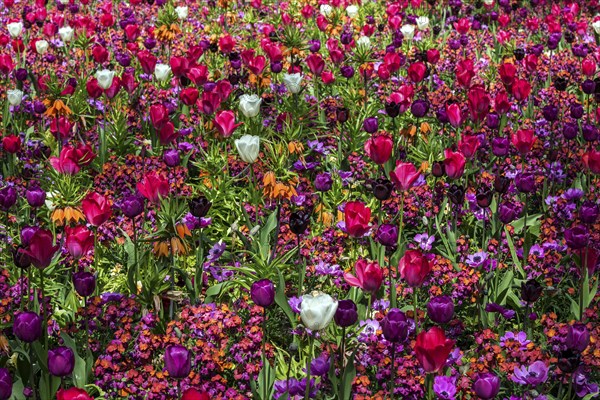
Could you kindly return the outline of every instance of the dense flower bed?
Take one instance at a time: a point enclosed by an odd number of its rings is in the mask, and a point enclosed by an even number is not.
[[[600,73],[600,4],[594,0],[580,2],[540,0],[430,1],[279,0],[221,1],[130,0],[126,2],[87,0],[3,0],[0,4],[0,126],[0,400],[185,399],[428,399],[587,400],[600,396],[600,306],[598,300],[600,249]]]

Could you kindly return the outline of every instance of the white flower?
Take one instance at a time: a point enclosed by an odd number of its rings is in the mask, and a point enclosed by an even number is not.
[[[171,71],[171,67],[169,65],[165,64],[156,64],[154,72],[155,77],[160,81],[165,81],[168,77]]]
[[[369,48],[371,47],[371,42],[368,36],[361,36],[356,42],[357,46],[363,46]]]
[[[600,34],[600,18],[592,23],[592,26],[596,34]]]
[[[23,28],[23,23],[21,22],[13,22],[7,24],[7,28],[9,33],[12,38],[16,38],[20,36],[22,32]]]
[[[106,90],[110,88],[112,84],[115,74],[115,72],[107,69],[103,69],[96,72],[95,77],[97,80],[98,84],[101,88]]]
[[[247,117],[251,118],[256,116],[259,114],[261,102],[262,102],[262,98],[254,94],[250,95],[245,94],[240,97],[239,110]]]
[[[354,5],[349,5],[346,9],[347,16],[350,18],[355,18],[358,14],[359,9],[358,6]]]
[[[68,42],[72,40],[74,35],[74,29],[68,26],[60,28],[58,32],[60,37],[63,42]]]
[[[16,106],[20,104],[22,100],[23,96],[23,92],[22,91],[17,89],[12,89],[14,90],[8,90],[7,92],[7,96],[9,104],[13,106]]]
[[[41,55],[45,54],[47,51],[49,47],[49,43],[45,40],[37,40],[35,43],[36,52]]]
[[[286,73],[283,77],[283,81],[286,87],[291,93],[296,94],[300,92],[301,88],[302,75],[299,73],[288,74]]]
[[[67,5],[69,4],[69,0],[60,0],[60,3],[63,5]]]
[[[186,6],[179,6],[175,8],[175,11],[178,17],[178,19],[183,20],[187,18],[188,16],[188,7]]]
[[[417,28],[420,30],[426,30],[429,26],[429,18],[425,16],[422,16],[416,19]]]
[[[246,162],[251,164],[255,162],[258,156],[260,148],[260,139],[258,136],[248,135],[244,135],[239,139],[234,142],[241,159]]]
[[[54,210],[56,206],[53,200],[56,196],[57,198],[57,193],[52,191],[48,191],[46,195],[45,202],[46,207],[51,211],[53,211]]]
[[[404,39],[411,40],[414,36],[415,27],[414,25],[406,24],[401,27],[401,33],[403,34],[404,38]]]
[[[333,12],[333,7],[327,4],[324,4],[320,6],[320,12],[322,15],[326,17],[330,16]]]
[[[310,294],[302,295],[301,310],[300,316],[303,323],[307,328],[313,331],[321,330],[327,327],[333,318],[338,306],[338,302],[327,294],[317,291],[315,291]]]
[[[486,6],[490,6],[494,4],[494,0],[483,0],[483,2]]]

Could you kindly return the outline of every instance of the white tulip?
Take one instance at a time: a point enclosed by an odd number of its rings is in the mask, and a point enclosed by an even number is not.
[[[494,0],[483,0],[483,2],[486,6],[490,6],[494,4]]]
[[[317,291],[311,292],[313,293],[302,295],[301,310],[300,316],[303,323],[307,328],[313,331],[321,330],[327,327],[333,318],[338,306],[338,302],[327,294]]]
[[[97,80],[98,84],[102,89],[106,90],[110,88],[112,84],[115,74],[115,72],[107,69],[103,69],[96,72],[95,77]]]
[[[23,28],[23,23],[19,22],[13,22],[6,25],[9,33],[12,38],[16,38],[20,36],[22,32]]]
[[[245,94],[240,97],[239,110],[247,117],[251,118],[257,116],[260,111],[260,106],[263,99],[256,95],[249,95]]]
[[[358,6],[354,5],[349,5],[346,9],[347,16],[350,18],[355,18],[358,14],[359,9]]]
[[[286,87],[291,93],[296,94],[300,92],[301,88],[302,75],[299,73],[288,74],[286,73],[283,77],[283,81]]]
[[[401,27],[401,31],[405,39],[410,40],[414,37],[415,26],[414,25],[406,24]]]
[[[422,16],[416,19],[417,28],[420,30],[426,30],[429,26],[429,18],[425,16]]]
[[[22,91],[17,89],[12,89],[14,90],[8,90],[7,93],[7,98],[10,105],[14,106],[18,106],[21,102],[23,97],[23,93]]]
[[[330,16],[333,12],[333,7],[327,4],[324,4],[320,6],[320,12],[322,15],[326,17]]]
[[[188,7],[186,6],[179,6],[175,8],[175,11],[178,17],[178,19],[183,20],[187,18],[188,16]]]
[[[171,71],[171,67],[169,65],[165,64],[156,64],[154,72],[155,77],[160,81],[165,81],[168,77]]]
[[[260,139],[258,136],[248,135],[244,135],[239,139],[234,142],[241,159],[246,162],[251,164],[255,162],[258,157],[259,152],[260,148]]]
[[[368,48],[372,47],[371,46],[371,42],[368,36],[361,36],[356,42],[357,46],[362,46]]]
[[[596,34],[600,34],[600,19],[592,23],[592,26]]]
[[[74,35],[74,29],[68,26],[60,28],[58,32],[60,37],[63,42],[68,42],[72,40]]]
[[[37,40],[35,43],[36,52],[40,55],[42,55],[46,53],[49,47],[49,43],[45,40]]]

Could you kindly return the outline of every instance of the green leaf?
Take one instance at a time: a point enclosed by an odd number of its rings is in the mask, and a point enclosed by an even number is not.
[[[82,357],[78,354],[77,350],[77,346],[74,340],[69,336],[65,332],[61,333],[61,338],[63,339],[64,345],[72,349],[75,355],[75,364],[74,369],[72,375],[73,382],[75,386],[80,388],[84,388],[87,383],[87,364]],[[91,364],[89,367],[91,368]]]
[[[506,238],[509,248],[513,263],[515,267],[519,273],[521,278],[525,278],[527,276],[526,275],[523,269],[522,269],[520,261],[517,255],[515,247],[511,237],[511,234],[509,233],[507,228],[505,227],[504,229],[506,234]]]
[[[213,285],[206,290],[205,303],[210,303],[212,302],[214,298],[218,297],[224,287],[225,283],[226,282],[224,282]]]
[[[279,279],[276,291],[275,301],[277,305],[281,308],[286,315],[290,321],[293,328],[295,328],[296,324],[296,319],[294,314],[288,302],[288,300],[285,294],[285,280],[280,270],[277,269]]]
[[[342,379],[342,384],[340,392],[340,398],[343,400],[349,400],[352,393],[352,388],[353,382],[356,376],[356,369],[354,364],[356,352],[359,350],[355,349],[354,351],[347,361],[343,374]]]

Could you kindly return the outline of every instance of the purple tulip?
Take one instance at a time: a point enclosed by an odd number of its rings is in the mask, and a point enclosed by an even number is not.
[[[388,224],[383,224],[378,227],[375,237],[376,241],[383,245],[387,247],[394,247],[397,245],[398,235],[398,228],[396,225]]]
[[[176,149],[169,149],[165,151],[163,155],[163,159],[166,165],[170,167],[175,167],[179,165],[181,161],[181,159],[179,153]]]
[[[579,129],[577,125],[572,123],[565,123],[563,126],[563,130],[562,132],[565,139],[570,140],[576,138],[579,132]]]
[[[265,279],[254,282],[250,289],[251,297],[255,304],[264,308],[271,306],[273,304],[275,296],[275,287],[272,281],[268,279]]]
[[[403,312],[396,308],[391,308],[381,322],[381,326],[384,337],[391,342],[403,342],[408,338],[409,330],[409,324],[408,320]]]
[[[509,202],[504,202],[499,205],[498,210],[498,217],[501,222],[506,225],[510,223],[516,219],[518,215],[517,205]]]
[[[48,352],[48,369],[51,375],[58,377],[64,377],[69,375],[73,372],[75,364],[75,358],[73,350],[68,347],[62,346],[54,349],[50,349]]]
[[[341,327],[348,327],[356,323],[358,319],[357,305],[353,301],[348,299],[349,300],[340,300],[338,303],[338,307],[334,316],[334,320],[337,325]]]
[[[494,398],[499,393],[500,387],[500,379],[495,375],[491,373],[481,373],[473,384],[473,390],[477,396],[481,399],[486,400],[490,400]]]
[[[535,175],[531,173],[519,173],[515,178],[515,184],[519,192],[526,193],[530,193],[535,191]]]
[[[415,101],[414,101],[411,106],[411,112],[416,118],[420,118],[424,117],[427,113],[429,109],[429,102],[425,100],[420,99]]]
[[[144,208],[144,199],[139,196],[131,195],[126,197],[125,197],[121,203],[121,210],[126,217],[131,218],[135,218],[143,212]]]
[[[324,357],[323,355],[315,358],[311,361],[311,376],[323,376],[329,372],[330,366],[329,358],[325,355]]]
[[[73,278],[72,278],[75,289],[78,294],[83,297],[88,297],[93,294],[96,287],[96,278],[92,273],[88,272],[78,272],[73,274]]]
[[[28,311],[18,313],[14,321],[13,328],[13,334],[22,341],[28,343],[33,343],[41,337],[42,333],[42,318],[34,312]]]
[[[586,224],[594,224],[597,220],[600,213],[600,209],[596,203],[589,201],[585,201],[581,206],[579,210],[579,216],[582,222]]]
[[[590,342],[590,334],[588,330],[584,324],[578,323],[569,326],[569,328],[566,339],[566,345],[569,349],[578,351],[579,352],[583,352],[588,346]]]
[[[432,298],[429,302],[427,306],[427,313],[430,319],[434,322],[438,324],[448,323],[453,318],[454,314],[454,304],[450,296],[444,295]]]
[[[187,377],[191,370],[191,358],[188,349],[181,345],[171,345],[166,348],[164,362],[170,377],[177,379],[182,379]]]
[[[331,174],[327,172],[323,172],[318,174],[315,178],[314,185],[316,190],[322,192],[326,192],[330,190],[332,186],[333,182],[332,177],[331,179]]]
[[[15,204],[17,200],[17,193],[14,187],[10,186],[6,186],[0,190],[0,210],[7,211]]]
[[[589,238],[589,233],[587,228],[583,225],[576,225],[575,227],[565,230],[565,240],[568,247],[574,250],[578,250],[584,248],[588,244]]]
[[[368,133],[373,133],[377,132],[379,128],[378,123],[378,119],[375,117],[368,117],[370,118],[366,118],[363,122],[363,129]]]
[[[12,393],[12,384],[13,386],[12,380],[10,374],[8,370],[4,368],[0,368],[0,400],[7,400],[11,397]]]
[[[25,196],[28,203],[31,207],[38,208],[45,204],[44,203],[46,198],[46,193],[41,188],[37,187],[33,187],[26,191]]]

